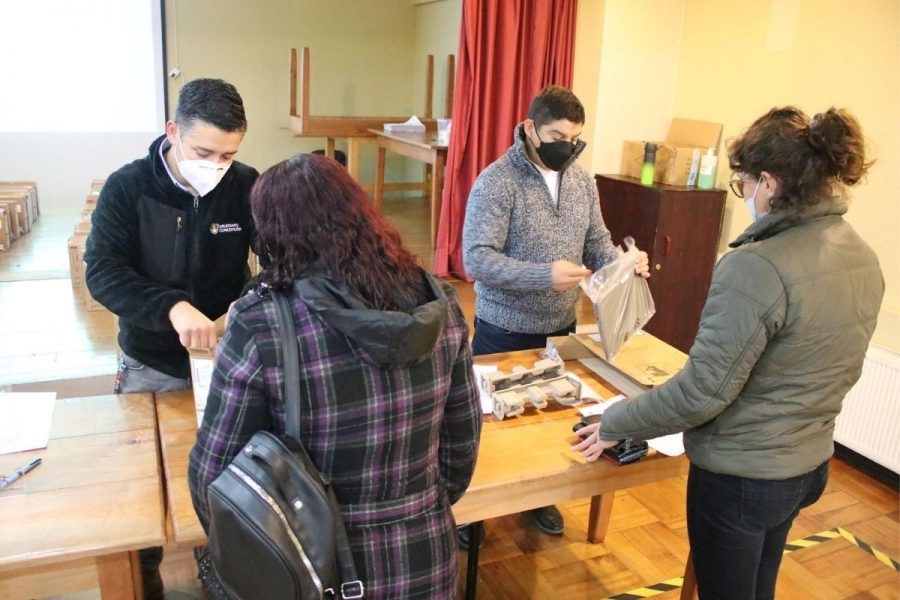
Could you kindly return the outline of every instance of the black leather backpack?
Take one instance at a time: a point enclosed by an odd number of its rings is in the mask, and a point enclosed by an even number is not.
[[[272,292],[271,296],[276,304],[283,337],[286,417],[286,439],[281,440],[267,431],[257,432],[209,488],[209,538],[207,550],[209,560],[201,562],[201,577],[207,585],[208,595],[234,599],[284,599],[363,598],[363,584],[358,580],[340,510],[328,481],[321,475],[304,450],[299,435],[300,382],[296,332],[289,301],[284,294]]]

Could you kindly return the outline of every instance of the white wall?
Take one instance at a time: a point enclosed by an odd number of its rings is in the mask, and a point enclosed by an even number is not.
[[[606,0],[602,26],[600,56],[596,59],[599,72],[594,123],[587,123],[593,132],[586,140],[594,146],[591,169],[592,173],[616,173],[620,172],[622,141],[628,139],[665,139],[674,111],[679,52],[682,41],[682,24],[685,0]],[[682,117],[702,119],[702,114],[678,114]]]
[[[168,65],[182,69],[181,78],[170,82],[168,102],[171,116],[182,84],[196,77],[220,77],[235,84],[244,100],[250,126],[237,158],[261,170],[296,153],[326,147],[324,138],[295,138],[287,128],[289,109],[289,49],[310,46],[312,56],[311,107],[313,114],[338,115],[409,115],[422,103],[420,91],[413,88],[417,9],[410,0],[311,0],[300,2],[292,0],[166,0]],[[123,164],[144,155],[155,134],[0,134],[0,180],[37,180],[43,209],[64,208],[75,211],[81,208],[91,180],[104,177]],[[387,180],[403,179],[404,159],[389,156]],[[363,178],[372,178],[374,148],[367,147],[362,166]],[[82,89],[60,90],[60,102],[65,102],[66,94],[91,94],[88,81]]]
[[[42,211],[62,209],[79,212],[84,203],[92,180],[105,177],[112,171],[133,159],[145,154],[154,134],[116,133],[0,133],[0,180],[28,180],[37,182]]]

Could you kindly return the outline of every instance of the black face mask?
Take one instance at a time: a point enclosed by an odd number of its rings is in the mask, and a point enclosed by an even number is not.
[[[544,142],[542,139],[540,146],[535,146],[535,149],[542,162],[550,169],[554,171],[560,171],[573,154],[576,148],[576,144],[563,140],[551,142]]]

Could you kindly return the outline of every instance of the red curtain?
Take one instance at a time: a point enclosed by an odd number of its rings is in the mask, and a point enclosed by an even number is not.
[[[467,280],[462,261],[462,230],[468,194],[479,173],[505,152],[512,143],[514,126],[525,119],[529,103],[545,85],[556,84],[569,88],[572,84],[575,26],[577,0],[464,0],[453,107],[453,118],[443,193],[443,201],[433,269],[437,275],[455,274]]]

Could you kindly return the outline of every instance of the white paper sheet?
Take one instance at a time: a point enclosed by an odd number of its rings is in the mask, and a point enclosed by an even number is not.
[[[214,368],[214,359],[191,356],[190,361],[191,367],[192,383],[198,426],[202,423],[203,416],[211,384],[211,379]]]
[[[649,446],[662,454],[669,456],[678,456],[684,454],[683,437],[683,433],[677,433],[652,439],[647,441]],[[625,395],[617,395],[601,403],[588,405],[579,409],[579,414],[585,417],[595,415],[602,415],[608,407],[617,402],[625,399]]]
[[[478,387],[482,409],[484,414],[489,414],[493,412],[493,401],[490,394],[482,387],[481,380],[481,375],[485,373],[496,372],[499,368],[495,365],[473,365],[473,369],[475,374],[476,383]]]
[[[0,454],[4,454],[42,448],[47,446],[56,396],[56,392],[44,393],[9,393],[0,393]]]
[[[383,130],[388,133],[415,132],[425,132],[426,129],[424,124],[414,115],[404,123],[398,123],[384,124]]]
[[[579,414],[586,416],[599,415],[603,414],[608,407],[617,402],[625,398],[625,396],[620,394],[600,403],[592,404],[579,409]],[[601,396],[594,396],[599,398]]]
[[[677,456],[685,453],[683,442],[683,433],[677,433],[653,439],[648,441],[648,445],[662,454],[669,456]]]

